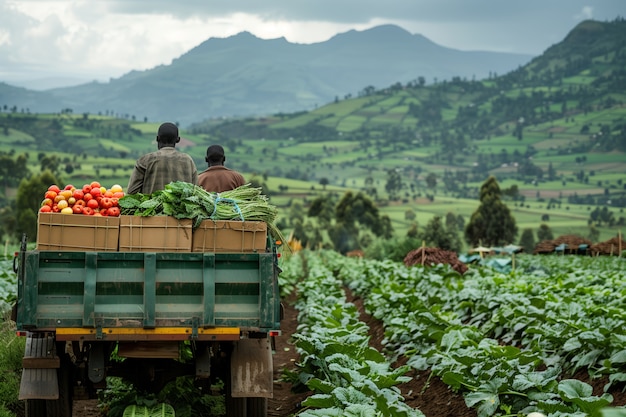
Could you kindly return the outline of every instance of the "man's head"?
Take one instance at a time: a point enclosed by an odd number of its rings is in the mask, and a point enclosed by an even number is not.
[[[219,145],[210,145],[207,149],[206,157],[205,159],[209,166],[216,165],[223,165],[226,159],[223,147]]]
[[[172,123],[167,122],[160,125],[157,135],[157,140],[159,149],[162,147],[174,147],[180,140],[178,129],[178,127]]]

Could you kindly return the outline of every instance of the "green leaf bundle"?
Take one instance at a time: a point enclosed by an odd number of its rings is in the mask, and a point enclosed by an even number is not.
[[[118,201],[123,215],[151,216],[164,215],[172,216],[178,219],[193,219],[193,229],[197,228],[203,220],[211,219],[217,220],[262,221],[266,223],[271,236],[284,242],[284,237],[275,224],[277,213],[277,208],[269,203],[267,196],[263,195],[260,187],[252,187],[251,184],[246,184],[234,189],[220,193],[209,192],[198,186],[187,182],[176,181],[166,185],[164,189],[155,192],[150,195],[137,194],[125,196]]]

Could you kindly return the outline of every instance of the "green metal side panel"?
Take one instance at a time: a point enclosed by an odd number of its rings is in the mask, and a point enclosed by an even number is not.
[[[97,269],[97,254],[93,252],[89,252],[85,254],[84,288],[83,305],[83,326],[94,326],[94,315],[96,291]]]
[[[156,296],[156,253],[146,253],[144,257],[144,269],[145,273],[144,280],[144,316],[143,325],[147,328],[155,328]]]
[[[36,317],[38,297],[39,265],[39,257],[37,253],[35,253],[31,256],[25,258],[23,267],[25,272],[23,282],[23,299],[21,303],[21,307],[18,311],[18,324],[21,323],[20,328],[28,328],[36,325]],[[19,313],[23,314],[19,318]]]
[[[215,326],[215,255],[212,253],[205,253],[203,259],[203,316],[202,325],[207,326]]]
[[[261,331],[276,329],[279,324],[279,301],[275,256],[270,253],[221,254],[209,253],[78,252],[29,251],[25,253],[18,295],[18,325],[26,327],[52,328],[59,327],[138,327],[178,326],[186,327],[195,325],[205,327],[219,326],[238,327]]]

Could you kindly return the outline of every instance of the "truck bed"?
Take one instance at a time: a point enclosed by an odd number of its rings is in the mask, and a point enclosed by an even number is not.
[[[36,250],[22,252],[22,265],[18,288],[18,329],[56,331],[58,340],[89,339],[142,339],[141,335],[171,340],[180,339],[221,340],[238,338],[240,331],[268,332],[280,326],[280,302],[274,253],[177,253],[133,252],[65,252]]]

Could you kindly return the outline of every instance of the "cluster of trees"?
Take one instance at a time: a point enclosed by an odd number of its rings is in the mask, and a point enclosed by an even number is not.
[[[358,249],[366,249],[371,246],[373,252],[378,252],[378,256],[401,260],[407,252],[423,244],[457,252],[463,248],[459,235],[463,233],[467,243],[471,245],[503,246],[514,242],[517,232],[516,223],[508,208],[501,200],[502,193],[496,179],[492,176],[485,181],[480,190],[480,198],[481,204],[465,226],[463,217],[448,213],[445,217],[435,216],[420,230],[416,222],[412,222],[404,237],[395,238],[389,217],[385,215],[381,216],[374,202],[363,192],[347,192],[340,198],[334,193],[324,193],[311,202],[306,213],[300,202],[292,202],[289,215],[289,224],[283,225],[293,228],[293,238],[297,239],[305,246],[314,248],[321,247],[331,247],[343,253]],[[408,209],[404,217],[410,221],[414,220],[416,214]]]

